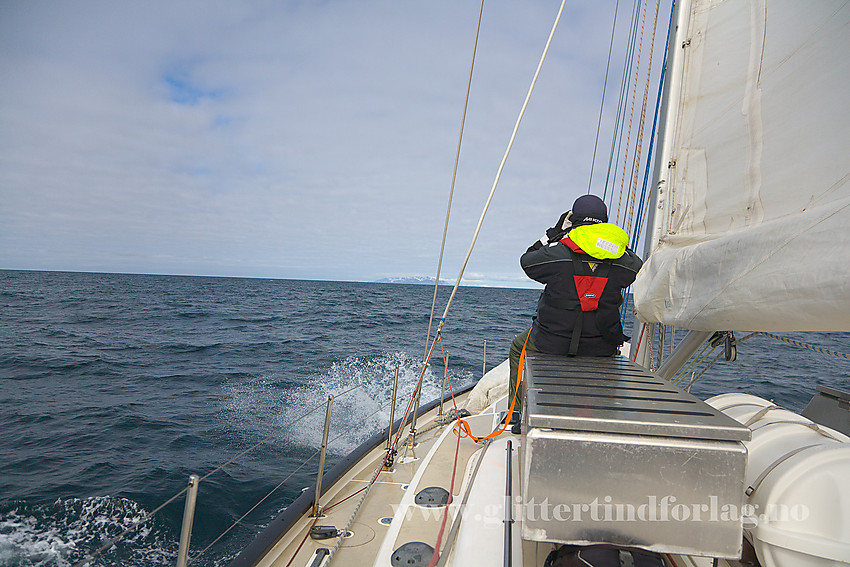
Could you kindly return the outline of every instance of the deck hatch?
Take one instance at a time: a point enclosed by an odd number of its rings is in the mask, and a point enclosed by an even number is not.
[[[423,542],[409,542],[404,544],[394,551],[391,557],[391,565],[394,567],[425,567],[430,561],[434,553],[434,548]]]
[[[712,407],[624,358],[574,358],[545,355],[529,355],[525,368],[527,396],[523,413],[522,538],[532,541],[584,545],[599,543],[637,547],[657,552],[736,558],[740,555],[742,538],[741,518],[721,511],[742,510],[746,454],[742,441],[750,438],[750,430]]]
[[[656,435],[694,439],[746,441],[751,437],[748,429],[690,394],[678,388],[624,358],[568,358],[549,355],[533,355],[528,358],[525,370],[527,385],[527,418],[529,427],[592,432]]]
[[[447,505],[449,501],[449,493],[445,488],[433,486],[434,487],[426,487],[418,492],[415,497],[415,504],[425,507],[442,507]]]

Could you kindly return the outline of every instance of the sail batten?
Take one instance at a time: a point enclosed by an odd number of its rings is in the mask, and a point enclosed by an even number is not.
[[[790,0],[742,2],[692,1],[687,18],[687,29],[680,29],[681,100],[672,104],[676,126],[663,163],[669,164],[655,208],[662,234],[633,286],[639,319],[698,330],[850,331],[850,198],[850,114],[846,97],[850,89],[850,5],[845,2],[800,3]]]

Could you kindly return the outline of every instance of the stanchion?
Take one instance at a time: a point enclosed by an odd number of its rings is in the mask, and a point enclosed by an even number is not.
[[[311,517],[316,518],[321,517],[321,509],[319,504],[321,493],[321,488],[328,438],[333,400],[333,395],[328,396],[323,438],[321,447],[320,458],[314,501]]]
[[[395,373],[393,385],[392,396],[388,434],[387,441],[387,450],[391,447],[392,443],[392,439],[394,419],[394,415],[396,403],[397,395],[397,388],[399,373],[399,365],[397,365],[395,369]]]
[[[188,489],[186,497],[183,520],[176,567],[186,567],[192,529],[199,482],[199,477],[194,474],[189,477]]]
[[[390,417],[386,447],[387,455],[384,461],[383,470],[386,471],[392,471],[394,466],[395,456],[397,452],[393,447],[393,432],[394,416],[397,394],[397,388],[399,373],[399,365],[397,365],[395,371],[391,406],[390,413]]]

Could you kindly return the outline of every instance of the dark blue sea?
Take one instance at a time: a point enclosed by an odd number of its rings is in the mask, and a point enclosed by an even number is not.
[[[201,483],[190,556],[192,565],[224,566],[306,486],[313,484],[318,459],[309,460],[319,445],[327,395],[341,394],[334,403],[328,467],[388,422],[394,368],[400,367],[400,391],[409,394],[421,369],[433,287],[413,285],[79,273],[0,271],[0,566],[71,566],[183,489],[190,474],[203,476],[266,438],[266,442]],[[701,397],[734,390],[754,393],[797,411],[802,410],[819,384],[847,389],[850,382],[850,363],[761,337],[740,344],[738,361],[717,363],[691,391]],[[460,288],[443,333],[452,383],[459,388],[480,378],[486,340],[488,369],[505,359],[513,335],[529,325],[539,291],[532,289]],[[90,565],[162,566],[174,564],[184,501],[180,497],[95,560]],[[806,333],[787,336],[843,352],[849,351],[849,334]],[[425,377],[424,399],[438,396],[443,364],[435,358]],[[218,542],[212,543],[238,519],[292,473],[292,477]],[[441,314],[451,288],[441,287],[436,310]],[[285,427],[318,407],[293,428]]]

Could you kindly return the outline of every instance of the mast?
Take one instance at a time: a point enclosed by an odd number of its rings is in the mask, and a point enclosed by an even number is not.
[[[643,254],[644,261],[648,258],[656,248],[660,239],[667,229],[667,220],[672,203],[669,199],[671,170],[675,165],[675,129],[680,107],[685,50],[688,46],[688,24],[691,0],[674,1],[671,18],[675,28],[671,31],[667,49],[667,57],[660,113],[662,126],[658,133],[658,148],[653,166],[653,174],[647,210],[647,229]],[[651,351],[649,344],[655,332],[656,323],[647,323],[645,331],[641,333],[643,324],[635,315],[633,324],[632,341],[640,341],[635,348],[633,360],[648,369],[651,365]],[[642,334],[645,338],[640,340]]]

